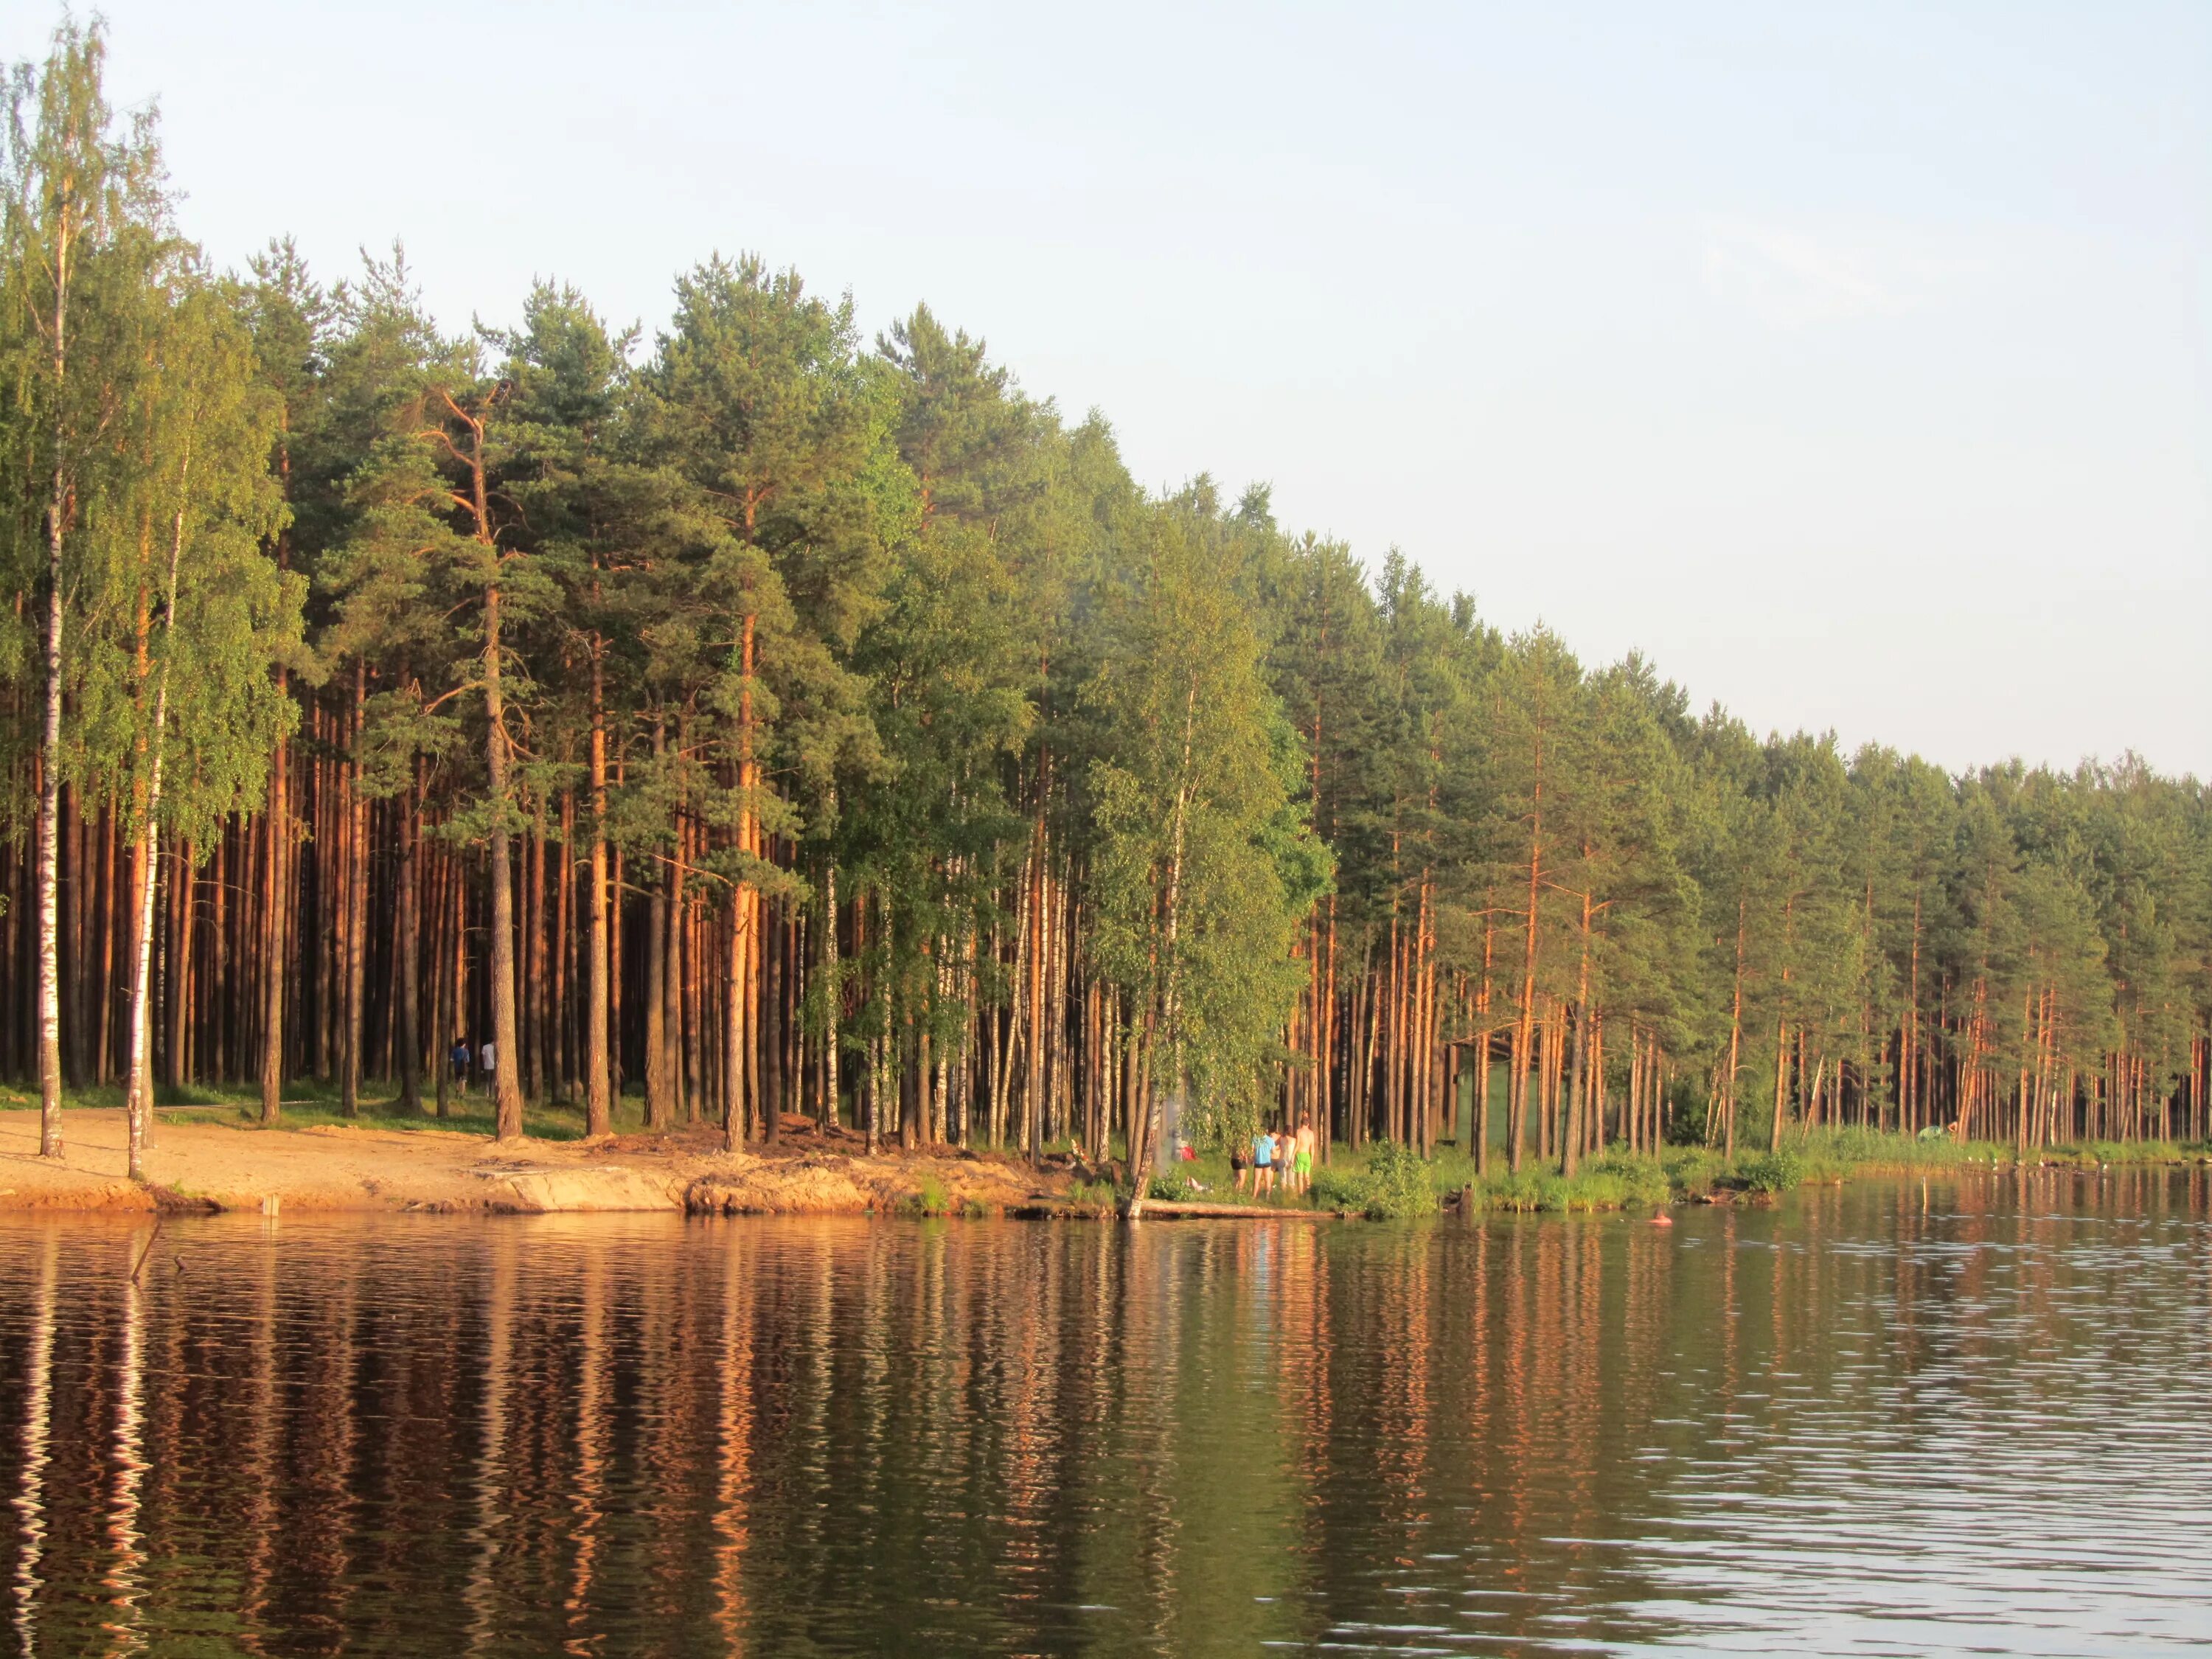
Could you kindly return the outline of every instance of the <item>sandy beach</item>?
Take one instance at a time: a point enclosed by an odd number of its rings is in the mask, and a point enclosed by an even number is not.
[[[0,1210],[248,1210],[483,1213],[660,1210],[714,1213],[854,1213],[894,1211],[921,1203],[967,1213],[999,1213],[1066,1183],[1010,1160],[957,1152],[867,1157],[859,1143],[791,1133],[772,1156],[722,1152],[714,1133],[702,1129],[584,1141],[527,1140],[504,1146],[476,1133],[324,1125],[274,1130],[204,1116],[163,1115],[147,1157],[148,1182],[128,1180],[125,1115],[119,1109],[83,1109],[64,1112],[64,1158],[58,1163],[39,1158],[39,1114],[27,1110],[0,1111]]]

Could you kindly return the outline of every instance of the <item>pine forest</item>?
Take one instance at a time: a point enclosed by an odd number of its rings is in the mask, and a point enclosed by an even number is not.
[[[1806,1129],[1845,1126],[2043,1145],[2204,1136],[2212,1037],[2212,796],[2130,757],[2062,771],[2007,762],[1956,775],[1905,752],[1751,730],[1639,658],[1589,664],[1545,629],[1504,631],[1395,550],[1378,561],[1277,523],[1267,489],[1141,488],[1099,413],[1072,419],[925,306],[867,339],[853,305],[757,256],[713,256],[678,276],[665,329],[625,328],[557,283],[483,301],[515,325],[451,332],[427,315],[402,252],[329,274],[278,240],[243,271],[219,271],[179,231],[154,125],[103,101],[100,29],[65,23],[49,59],[8,82],[0,408],[0,1073],[38,1089],[54,1152],[64,1091],[120,1087],[138,1146],[154,1101],[198,1084],[255,1085],[270,1122],[303,1085],[435,1116],[453,1111],[452,1047],[495,1044],[497,1132],[520,1137],[557,1106],[592,1132],[716,1125],[733,1147],[833,1123],[881,1145],[1076,1151],[1142,1167],[1170,1127],[1207,1146],[1268,1124],[1314,1127],[1322,1146],[1473,1145],[1483,1166],[1562,1168],[1612,1146],[1777,1148]]]

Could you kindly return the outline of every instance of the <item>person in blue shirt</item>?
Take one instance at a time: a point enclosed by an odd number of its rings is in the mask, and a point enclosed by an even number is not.
[[[449,1060],[453,1075],[458,1083],[460,1093],[465,1096],[471,1054],[469,1047],[465,1038],[456,1042],[449,1054]]]
[[[1254,1189],[1256,1196],[1272,1194],[1273,1184],[1273,1138],[1270,1132],[1261,1131],[1253,1137]]]

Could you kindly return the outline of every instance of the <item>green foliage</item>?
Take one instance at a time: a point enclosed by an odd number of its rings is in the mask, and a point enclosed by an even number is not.
[[[899,1207],[902,1213],[927,1217],[945,1217],[954,1212],[954,1204],[947,1190],[935,1176],[925,1173],[917,1179],[916,1191],[902,1199]]]
[[[1735,1176],[1747,1190],[1775,1195],[1792,1189],[1802,1182],[1809,1172],[1806,1160],[1796,1152],[1785,1148],[1738,1159]]]
[[[1374,1143],[1356,1154],[1345,1151],[1335,1162],[1315,1168],[1309,1197],[1314,1207],[1360,1214],[1374,1219],[1415,1218],[1437,1212],[1442,1190],[1450,1182],[1450,1173],[1400,1143],[1384,1141]]]
[[[1591,1164],[1583,1173],[1590,1178],[1614,1183],[1611,1189],[1591,1188],[1617,1192],[1618,1202],[1589,1207],[1658,1207],[1669,1202],[1674,1195],[1674,1182],[1669,1170],[1660,1159],[1613,1151]]]
[[[1725,1173],[1725,1161],[1717,1152],[1703,1147],[1670,1148],[1659,1161],[1671,1194],[1677,1198],[1693,1201],[1705,1199]]]
[[[1482,1208],[1503,1212],[1521,1213],[1565,1210],[1565,1183],[1559,1175],[1547,1170],[1527,1170],[1518,1174],[1506,1174],[1493,1178],[1480,1189],[1477,1197]]]
[[[1315,1169],[1310,1191],[1314,1207],[1328,1210],[1364,1212],[1367,1206],[1369,1189],[1364,1173],[1341,1161]]]
[[[1091,770],[1097,832],[1092,880],[1098,909],[1097,950],[1101,968],[1142,1006],[1157,1009],[1172,1081],[1178,1070],[1190,1079],[1197,1132],[1237,1134],[1252,1121],[1256,1091],[1298,984],[1289,950],[1295,916],[1285,884],[1285,841],[1295,846],[1304,832],[1288,826],[1288,791],[1277,754],[1275,705],[1261,671],[1260,643],[1239,592],[1252,552],[1249,533],[1215,514],[1208,492],[1197,489],[1146,518],[1133,566],[1107,593],[1105,655],[1089,699],[1114,736]]]
[[[1500,1174],[1475,1185],[1477,1207],[1500,1212],[1589,1212],[1660,1207],[1676,1195],[1666,1170],[1656,1159],[1613,1152],[1578,1170],[1571,1177],[1547,1169]]]
[[[1571,1177],[1562,1180],[1560,1199],[1563,1207],[1571,1212],[1609,1212],[1625,1209],[1639,1201],[1632,1182],[1621,1173],[1584,1168]]]
[[[1370,1218],[1408,1219],[1433,1214],[1438,1207],[1438,1197],[1429,1164],[1411,1149],[1395,1142],[1380,1142],[1370,1150],[1365,1170],[1364,1212]]]

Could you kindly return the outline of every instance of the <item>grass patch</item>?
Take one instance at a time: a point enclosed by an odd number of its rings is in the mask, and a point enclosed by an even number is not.
[[[1785,1137],[1785,1151],[1793,1147],[1806,1164],[1808,1178],[1835,1178],[1850,1175],[1911,1175],[2013,1167],[2021,1161],[2018,1148],[2010,1141],[1976,1140],[1961,1143],[1948,1134],[1928,1137],[1856,1127],[1814,1130],[1802,1137]],[[2197,1161],[2208,1154],[2206,1146],[2166,1141],[2119,1142],[2100,1140],[2029,1150],[2027,1164],[2081,1167],[2172,1165]]]
[[[900,1200],[899,1212],[910,1216],[944,1217],[953,1214],[956,1207],[950,1194],[941,1182],[933,1176],[925,1174],[918,1180],[917,1191]]]
[[[1662,1159],[1643,1154],[1629,1153],[1624,1149],[1607,1152],[1577,1178],[1589,1181],[1592,1194],[1617,1194],[1618,1203],[1588,1207],[1657,1207],[1672,1200],[1677,1195],[1673,1174]]]
[[[1658,1159],[1618,1150],[1601,1155],[1569,1178],[1547,1167],[1495,1175],[1473,1183],[1474,1200],[1478,1209],[1510,1213],[1549,1212],[1558,1213],[1606,1212],[1663,1206],[1675,1195],[1666,1170]]]
[[[496,1129],[493,1100],[480,1086],[468,1097],[451,1096],[448,1117],[435,1116],[434,1083],[426,1091],[421,1113],[400,1110],[395,1085],[380,1079],[364,1085],[356,1117],[343,1115],[336,1085],[308,1079],[287,1081],[277,1133],[331,1124],[388,1131],[447,1133],[491,1137]],[[261,1129],[258,1083],[224,1084],[198,1083],[179,1087],[158,1086],[155,1104],[157,1116],[163,1124],[216,1123],[233,1128]],[[550,1140],[577,1140],[586,1133],[582,1103],[541,1102],[525,1106],[525,1132],[532,1138]],[[64,1109],[122,1109],[123,1086],[118,1083],[64,1090]],[[610,1126],[617,1133],[636,1133],[644,1127],[642,1091],[633,1091],[613,1103]],[[40,1103],[36,1090],[0,1085],[0,1109],[37,1110]]]

